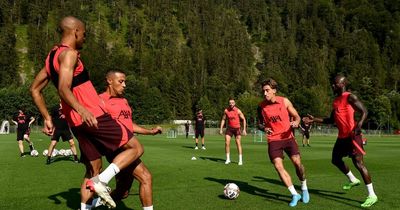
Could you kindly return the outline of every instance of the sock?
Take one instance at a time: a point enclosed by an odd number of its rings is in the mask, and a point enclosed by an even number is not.
[[[294,185],[292,185],[288,187],[289,190],[292,195],[297,195],[298,194],[294,187]]]
[[[31,151],[34,150],[34,147],[32,142],[29,146],[29,147]]]
[[[375,192],[374,191],[372,183],[366,185],[368,192],[368,196],[376,196]]]
[[[204,144],[202,144],[202,147],[204,147]]]
[[[239,162],[242,162],[242,154],[239,154]]]
[[[79,160],[77,156],[78,155],[72,155],[74,156],[74,160],[77,161]]]
[[[120,170],[116,164],[112,163],[99,175],[99,180],[104,183],[108,184],[108,183],[115,175],[119,173]]]
[[[92,200],[92,202],[91,207],[95,207],[94,208],[98,207],[102,205],[101,201],[100,203],[101,199],[100,198],[96,198]]]
[[[304,190],[308,190],[307,186],[306,179],[302,181],[301,182],[301,188],[304,192]]]
[[[198,144],[198,143],[195,144],[197,148]]]
[[[346,175],[349,179],[351,182],[356,182],[357,180],[357,178],[353,175],[351,171],[349,171]]]
[[[229,161],[230,161],[230,153],[226,153],[226,160]]]
[[[143,210],[153,210],[153,204],[152,206],[144,207],[143,206]]]
[[[81,203],[81,208],[79,209],[84,210],[90,210],[92,206],[90,205],[85,204],[87,203]]]

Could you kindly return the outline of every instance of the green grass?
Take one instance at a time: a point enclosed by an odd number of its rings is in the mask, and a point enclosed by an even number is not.
[[[266,154],[266,143],[254,143],[250,135],[243,140],[244,166],[237,166],[237,152],[235,144],[231,146],[231,158],[233,163],[229,165],[224,165],[225,158],[224,151],[224,141],[222,136],[206,136],[206,144],[207,150],[193,150],[194,143],[192,138],[187,140],[180,136],[176,139],[168,139],[164,136],[138,136],[145,148],[144,161],[153,174],[153,189],[155,209],[168,210],[184,210],[255,209],[289,209],[288,204],[290,197],[288,190],[283,186]],[[14,133],[10,135],[0,135],[0,164],[1,168],[0,185],[0,209],[17,210],[27,209],[31,210],[48,209],[78,209],[80,201],[79,188],[84,172],[83,164],[75,164],[70,159],[60,158],[50,165],[45,165],[45,158],[41,155],[36,158],[32,157],[20,158]],[[360,203],[366,198],[366,190],[363,184],[347,192],[340,189],[346,178],[330,162],[331,150],[336,137],[323,137],[311,136],[312,148],[301,148],[302,158],[306,171],[311,200],[309,204],[300,203],[295,209],[360,209]],[[400,192],[398,188],[400,184],[398,177],[400,173],[399,165],[400,137],[390,136],[386,137],[368,137],[367,154],[364,159],[372,176],[375,190],[380,201],[370,209],[400,209],[396,201]],[[129,197],[118,204],[118,209],[141,209],[136,181]],[[235,200],[228,200],[223,197],[223,186],[229,182],[234,182],[241,188],[240,196]],[[40,134],[32,134],[32,138],[40,154],[48,146],[49,138]],[[285,165],[299,191],[299,182],[290,163],[286,157]],[[354,174],[361,179],[359,174],[351,163],[350,159],[346,159]],[[68,143],[59,142],[58,148],[68,148]],[[198,160],[190,160],[194,155]],[[109,185],[114,186],[113,182]]]

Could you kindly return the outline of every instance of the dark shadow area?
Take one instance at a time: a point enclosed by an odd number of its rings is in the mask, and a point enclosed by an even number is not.
[[[289,195],[284,195],[276,193],[270,192],[269,191],[269,190],[264,189],[254,186],[242,181],[229,179],[219,179],[210,177],[206,177],[205,179],[211,181],[219,183],[223,186],[224,186],[228,183],[235,183],[239,188],[241,192],[244,192],[253,195],[262,197],[272,202],[277,201],[289,202],[291,200],[291,196]],[[218,197],[222,199],[226,199],[223,194],[218,195]]]
[[[51,160],[51,164],[61,161],[72,161],[70,162],[74,163],[73,156],[55,156],[57,157],[52,157]]]
[[[188,146],[184,145],[181,147],[194,150],[195,146]]]
[[[360,201],[340,196],[341,195],[346,194],[345,192],[341,192],[325,190],[311,188],[307,188],[310,194],[311,201],[309,202],[312,202],[312,196],[313,194],[318,195],[326,199],[332,200],[343,204],[362,209],[359,205],[355,205],[347,202],[354,202],[359,203]],[[272,179],[264,177],[256,176],[253,177],[257,180],[253,181],[266,182],[276,185],[279,185],[285,187],[286,187],[281,180]],[[295,184],[295,188],[299,191],[300,188],[301,190],[301,186]]]
[[[225,161],[225,159],[212,157],[199,157],[200,159],[205,160],[210,160],[211,161],[224,163]]]
[[[80,194],[80,188],[72,188],[67,191],[58,193],[59,194],[50,195],[48,198],[53,201],[54,201],[54,203],[59,205],[63,203],[61,201],[62,199],[66,200],[66,204],[69,210],[70,209],[80,209],[80,199],[81,201]],[[117,206],[114,210],[135,210],[132,208],[127,207],[123,201],[118,201],[116,202]],[[101,210],[107,210],[109,209],[105,206],[101,206],[96,208],[96,209]],[[126,199],[134,199],[133,197],[129,197]],[[129,194],[132,195],[138,195],[136,194]],[[140,202],[139,199],[138,202]]]

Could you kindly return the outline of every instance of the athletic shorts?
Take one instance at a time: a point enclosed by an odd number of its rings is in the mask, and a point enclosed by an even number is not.
[[[273,141],[268,143],[268,152],[271,163],[275,158],[281,157],[280,158],[284,159],[283,151],[290,157],[294,155],[298,155],[300,154],[297,143],[296,142],[294,138],[290,138],[292,139]]]
[[[53,135],[51,139],[52,141],[56,141],[59,142],[59,138],[61,137],[63,142],[68,141],[73,138],[72,135],[71,131],[68,129],[58,129],[56,128]]]
[[[305,138],[309,139],[310,137],[310,133],[308,131],[304,131],[303,134],[304,137],[305,135]]]
[[[241,135],[241,133],[240,128],[229,128],[229,126],[226,130],[225,135],[234,136],[236,137]]]
[[[364,155],[365,153],[363,146],[363,142],[362,137],[363,136],[359,135],[354,138],[350,137],[342,139],[340,138],[337,139],[332,152],[332,159],[338,158],[342,158],[347,156],[349,157],[353,157],[357,155]]]
[[[17,129],[17,141],[22,140],[24,140],[24,135],[28,135],[29,137],[30,133],[30,128],[26,128],[28,129]]]
[[[200,135],[202,139],[204,136],[204,129],[198,129],[200,130],[196,129],[195,132],[195,138],[198,138]]]
[[[100,158],[105,155],[111,154],[119,148],[127,143],[133,136],[133,134],[128,128],[118,121],[113,119],[109,114],[105,114],[101,116],[96,118],[98,122],[98,128],[91,128],[84,124],[76,127],[72,127],[71,129],[73,133],[78,140],[81,153],[81,160],[83,161],[87,160],[91,161]]]

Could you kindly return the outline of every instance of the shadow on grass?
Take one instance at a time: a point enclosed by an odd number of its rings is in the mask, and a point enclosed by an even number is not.
[[[219,183],[223,186],[224,186],[228,183],[233,183],[237,184],[241,192],[245,192],[249,194],[258,196],[263,197],[271,201],[281,201],[288,202],[291,200],[291,196],[287,195],[278,194],[278,193],[269,192],[268,190],[264,189],[251,185],[246,182],[241,181],[237,180],[225,179],[219,179],[211,177],[207,177],[204,179],[211,181]],[[222,195],[218,195],[218,197],[222,199],[227,199]]]
[[[185,145],[181,147],[185,148],[194,150],[195,146],[187,146]]]
[[[200,159],[213,161],[216,162],[220,162],[224,163],[225,161],[225,159],[212,157],[199,157]]]
[[[63,205],[62,199],[66,201],[66,206],[70,209],[80,209],[80,188],[72,188],[67,191],[48,196],[50,200],[54,201],[54,204],[61,205]],[[133,210],[133,208],[129,208],[125,205],[123,201],[117,201],[117,208],[114,209],[117,210]],[[101,206],[95,209],[101,210],[108,210],[109,209],[105,206]]]
[[[359,205],[355,205],[347,202],[355,202],[359,203],[359,201],[341,196],[339,195],[343,195],[347,193],[341,192],[325,190],[310,188],[308,188],[308,190],[311,195],[311,203],[312,201],[312,194],[319,195],[320,197],[342,203],[343,204],[362,209]],[[264,177],[256,176],[253,177],[258,180],[254,181],[264,182],[264,181],[275,185],[279,185],[285,187],[285,186],[281,180],[272,179]],[[297,185],[295,185],[296,190],[297,189],[301,189],[301,186]]]
[[[74,163],[73,156],[55,156],[57,157],[52,157],[51,160],[51,164],[54,163],[61,161],[72,161],[70,162]]]

